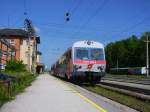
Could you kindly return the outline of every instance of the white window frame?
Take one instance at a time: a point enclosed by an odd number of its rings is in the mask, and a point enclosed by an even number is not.
[[[11,45],[15,45],[15,40],[14,39],[10,39],[10,43]]]

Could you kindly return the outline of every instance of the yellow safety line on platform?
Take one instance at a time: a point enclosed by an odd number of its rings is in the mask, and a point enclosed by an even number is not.
[[[87,102],[97,109],[101,112],[108,112],[108,111],[104,109],[97,104],[93,102],[93,101],[82,95],[74,89],[74,88],[67,84],[63,81],[59,79],[55,78],[58,80],[63,84],[67,86],[73,91],[74,91],[76,95],[77,95],[85,101]]]
[[[104,109],[92,101],[86,97],[82,95],[71,87],[69,86],[70,89],[76,92],[75,94],[77,95],[85,101],[89,103],[101,112],[106,112],[108,111]]]
[[[107,111],[92,101],[79,93],[76,93],[78,96],[84,100],[89,103],[96,108],[101,112],[107,112]]]

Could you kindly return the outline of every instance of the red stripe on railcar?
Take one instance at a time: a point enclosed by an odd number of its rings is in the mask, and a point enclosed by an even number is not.
[[[106,64],[106,61],[104,60],[74,60],[74,64]]]

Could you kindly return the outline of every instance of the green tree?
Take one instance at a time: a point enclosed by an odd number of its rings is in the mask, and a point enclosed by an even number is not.
[[[117,60],[118,62],[119,67],[141,67],[146,65],[146,45],[145,41],[146,39],[146,35],[149,35],[150,38],[150,32],[147,32],[139,38],[137,36],[133,35],[130,37],[126,39],[114,42],[109,43],[105,48],[107,64],[107,70],[108,72],[110,68],[116,68],[117,66]],[[150,54],[150,50],[149,48],[149,52]]]

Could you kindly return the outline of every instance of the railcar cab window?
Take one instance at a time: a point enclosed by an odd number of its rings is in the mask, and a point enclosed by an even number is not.
[[[77,48],[76,51],[76,59],[87,60],[89,59],[89,56],[88,49],[81,48]]]
[[[103,49],[91,49],[91,59],[94,60],[104,60],[104,54]]]

